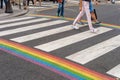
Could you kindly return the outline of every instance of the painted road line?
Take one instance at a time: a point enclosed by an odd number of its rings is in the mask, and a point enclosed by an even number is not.
[[[33,17],[23,17],[21,18],[10,19],[1,21],[0,20],[0,24],[4,23],[17,21],[21,20],[25,20],[35,18]]]
[[[58,33],[64,32],[69,30],[73,30],[72,29],[70,26],[72,25],[67,25],[69,26],[66,26],[54,29],[49,30],[36,33],[27,35],[24,36],[11,39],[10,40],[21,43],[24,42],[36,39],[47,36],[52,35]]]
[[[14,29],[3,31],[0,32],[0,36],[4,36],[16,33],[25,31],[35,29],[46,27],[50,26],[50,25],[54,25],[67,22],[68,21],[60,20],[55,20],[57,21],[53,21],[45,23],[38,24],[24,27],[20,28]],[[42,21],[49,20],[44,18],[44,20],[42,17],[41,21]],[[49,25],[45,25],[48,24],[49,24]],[[40,21],[40,20],[39,19],[39,21]]]
[[[21,43],[24,42],[25,42],[36,39],[40,38],[51,35],[64,32],[67,31],[74,29],[71,27],[73,25],[67,25],[62,27],[49,30],[36,33],[23,36],[11,39],[10,40]],[[84,27],[86,25],[80,25],[82,26],[78,26],[80,27]]]
[[[116,66],[107,72],[107,74],[120,78],[120,64]]]
[[[13,23],[5,24],[0,26],[0,30],[2,28],[6,28],[10,27],[15,26],[26,24],[37,22],[45,20],[49,20],[46,18],[39,18],[41,19],[28,20],[23,22],[21,21],[22,22]]]
[[[7,53],[15,56],[24,60],[28,61],[37,65],[51,71],[56,73],[68,79],[69,80],[116,80],[116,79],[109,76],[104,75],[99,73],[86,68],[80,65],[67,60],[56,56],[54,56],[50,54],[34,49],[20,44],[9,41],[2,39],[0,39],[0,50],[7,52]]]
[[[116,36],[112,38],[102,42],[95,45],[93,45],[93,46],[83,50],[71,55],[66,57],[68,59],[76,62],[81,64],[85,64],[101,56],[118,47],[120,47],[120,35]]]
[[[112,30],[113,29],[102,27],[97,28],[100,30],[99,32],[94,34],[94,33],[89,32],[91,31],[87,31],[80,33],[70,36],[63,38],[50,42],[48,42],[48,43],[36,46],[35,47],[35,48],[40,49],[44,51],[45,51],[49,52],[60,48],[74,43],[84,40],[88,38],[93,37],[97,35],[101,34],[108,31]]]

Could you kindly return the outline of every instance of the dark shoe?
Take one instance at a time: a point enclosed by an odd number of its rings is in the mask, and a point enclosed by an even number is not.
[[[102,22],[98,21],[96,22],[94,23],[96,24],[100,24]]]

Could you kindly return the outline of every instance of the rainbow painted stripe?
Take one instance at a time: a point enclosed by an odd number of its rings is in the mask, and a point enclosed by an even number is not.
[[[115,80],[114,78],[104,75],[88,69],[75,63],[69,61],[55,56],[49,54],[32,48],[29,48],[29,47],[13,42],[2,39],[0,39],[0,50],[1,50],[13,55],[28,61],[40,66],[52,71],[67,78],[71,80]]]

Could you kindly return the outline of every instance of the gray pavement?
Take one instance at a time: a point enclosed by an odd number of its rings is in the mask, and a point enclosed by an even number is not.
[[[0,55],[1,53],[0,60],[0,67],[1,65],[0,74],[0,80],[68,80],[68,79],[47,69],[44,68],[37,65],[32,64],[32,63],[19,58],[15,56],[13,56],[6,51],[0,50]],[[68,46],[52,51],[51,54],[59,57],[63,58],[67,55],[74,53],[72,52],[77,52],[77,50],[79,50],[95,44],[103,41],[113,37],[117,35],[119,35],[120,31],[112,28],[112,31],[110,31],[101,35],[97,36],[93,37],[95,38],[90,38],[87,40],[80,42],[79,42],[76,44],[72,44],[72,46]],[[119,53],[120,47],[118,47],[118,48],[106,55],[102,57],[101,57],[97,60],[92,61],[84,66],[89,68],[98,72],[104,73],[115,65],[119,64]],[[102,9],[98,11],[98,15],[103,15],[101,16],[103,17],[99,17],[100,20],[113,24],[118,24],[119,26],[119,17],[117,17],[115,19],[117,19],[118,20],[114,20],[114,19],[114,15],[116,15],[118,16],[119,12],[114,14],[113,16],[113,12],[117,11],[118,7],[117,8],[118,4],[116,5],[115,5],[109,4],[111,5],[106,5],[107,7],[97,7],[98,9]],[[50,36],[44,37],[37,40],[29,41],[25,43],[21,43],[24,45],[31,46],[29,47],[34,46],[39,43],[40,44],[46,43],[46,42],[58,39],[58,38],[62,38],[67,36],[80,33],[89,29],[86,27],[83,28],[79,30],[81,31],[72,30],[64,32],[66,33],[57,34]],[[9,35],[1,37],[2,38],[9,40],[11,38],[12,38],[25,35],[25,34],[29,34],[28,35],[36,32],[45,31],[54,28],[56,28],[70,24],[72,24],[72,21],[69,22],[65,24],[50,26],[46,28],[36,29],[14,34]],[[74,18],[78,12],[76,6],[74,6],[65,8],[66,9],[65,16],[68,17]],[[26,27],[35,24],[40,24],[51,21],[55,21],[59,19],[52,19],[54,20],[50,20],[38,22],[34,22],[31,24],[27,24],[15,26],[9,27],[11,28],[1,29],[1,31],[5,31],[10,29],[14,29],[12,27],[16,28],[22,27]],[[51,15],[55,16],[56,8],[52,8],[54,9],[44,10],[43,8],[43,11],[38,11],[34,10],[35,12],[34,14],[44,14]],[[20,12],[23,12],[25,15],[27,11],[21,10],[16,6],[17,8],[14,7],[14,13],[9,13],[9,15],[5,18],[14,17],[10,15],[18,16],[18,14],[21,15]],[[112,11],[108,11],[109,15],[107,16],[108,15],[104,12],[101,14],[101,10],[103,10],[103,8],[106,10],[107,9],[112,9]],[[4,14],[4,10],[2,10],[0,15]],[[73,11],[74,11],[74,14],[72,16],[70,13]],[[114,60],[111,60],[111,58],[113,58],[114,55]],[[31,13],[33,11],[32,9],[30,9]],[[30,20],[34,20],[32,19],[28,19],[28,21]],[[87,43],[87,45],[84,45],[84,43]],[[38,17],[37,18],[35,17],[34,19],[37,19]],[[109,19],[111,16],[112,19]],[[99,27],[99,25],[95,26],[98,27]],[[5,19],[4,15],[3,18],[4,19]],[[2,24],[0,25],[4,25],[6,24]],[[18,22],[16,21],[17,22],[12,22],[14,23]],[[106,59],[106,61],[103,60]],[[113,62],[111,63],[110,61],[111,61]],[[100,69],[97,68],[101,67],[100,68]],[[5,23],[8,24],[10,23]],[[109,56],[110,58],[108,58]],[[110,62],[111,64],[109,64]],[[89,43],[90,42],[92,43]],[[64,54],[61,54],[62,53]],[[67,54],[68,53],[70,54]],[[97,63],[94,63],[95,62]],[[100,63],[101,62],[103,63]]]
[[[100,4],[97,6],[94,5],[95,8],[97,13],[98,19],[100,21],[104,23],[112,24],[116,25],[120,25],[120,16],[119,18],[120,10],[120,3],[113,4],[109,3],[107,4],[103,3],[105,4]],[[65,15],[63,16],[70,18],[75,18],[79,12],[78,6],[77,5],[79,4],[77,4],[70,6],[66,6],[69,4],[66,4],[65,11]],[[55,8],[51,9],[42,11],[36,10],[37,11],[33,13],[35,14],[39,14],[43,15],[41,14],[47,15],[56,16],[57,8]],[[84,15],[83,19],[86,19]]]
[[[0,72],[0,80],[59,80],[57,79],[62,80],[68,80],[68,79],[61,76],[51,71],[37,65],[35,65],[30,62],[26,61],[14,56],[10,55],[7,53],[1,50],[0,51],[0,56],[1,54],[0,59],[0,67],[1,65]]]
[[[33,49],[38,45],[42,45],[53,41],[60,40],[64,39],[64,43],[63,41],[57,42],[63,45],[64,46],[53,50],[46,54],[57,57],[58,60],[58,58],[63,59],[72,62],[76,64],[75,62],[65,58],[66,57],[80,51],[84,50],[97,44],[101,43],[117,36],[120,34],[120,32],[118,29],[103,27],[96,25],[96,28],[101,28],[100,31],[100,33],[93,35],[88,30],[88,26],[80,27],[80,29],[79,30],[75,30],[70,26],[72,23],[72,21],[60,20],[59,18],[55,19],[49,18],[37,17],[26,16],[22,16],[24,17],[16,18],[21,20],[16,20],[14,17],[12,21],[2,22],[1,23],[0,35],[2,39],[0,39],[0,41],[3,39],[8,40],[8,43],[11,42],[15,43],[13,44],[16,49],[18,48],[21,46],[18,46],[14,45],[17,41],[13,42],[15,40],[12,39],[18,38],[24,36],[31,36],[30,38],[26,37],[28,40],[29,41],[27,41],[20,43],[16,43],[20,45],[28,46]],[[0,80],[34,80],[32,79],[39,80],[72,80],[74,79],[69,79],[59,74],[55,74],[51,69],[44,67],[38,64],[39,65],[35,65],[34,61],[31,61],[32,57],[28,60],[26,56],[23,58],[16,54],[16,50],[14,50],[15,52],[11,51],[13,50],[9,48],[9,50],[8,51],[7,46],[5,47],[0,45],[0,67],[1,65],[0,74]],[[110,51],[106,54],[96,59],[91,61],[83,66],[87,68],[101,73],[106,75],[105,73],[115,66],[119,64],[119,59],[120,61],[119,54],[120,47],[119,47],[114,50]],[[85,37],[81,37],[82,35],[87,37],[88,38],[86,39],[81,41],[80,39]],[[65,47],[64,44],[66,42],[68,42],[68,44]],[[43,50],[41,48],[40,52],[42,51],[46,52],[46,50]],[[25,47],[21,47],[20,49],[25,48],[23,49],[27,49]],[[69,40],[75,42],[73,43],[69,42],[69,41]],[[67,40],[65,39],[66,37],[70,39]],[[103,48],[102,46],[99,51]],[[108,79],[111,80],[116,80],[114,79]],[[107,30],[107,33],[106,31],[104,32],[104,30]],[[29,40],[31,38],[34,38],[31,40]],[[80,40],[78,41],[76,43],[76,40]],[[27,20],[26,18],[30,17]],[[65,23],[60,23],[60,22],[64,22]],[[104,33],[101,33],[102,30]],[[103,80],[107,80],[105,79],[100,79]],[[19,19],[21,18],[25,18],[23,19]],[[25,38],[22,40],[26,40]],[[98,79],[94,79],[92,80],[96,80]],[[21,42],[21,39],[17,39],[20,40]],[[91,35],[91,37],[88,36]],[[54,44],[55,43],[51,44],[54,45]],[[37,49],[38,51],[40,50],[38,49]],[[41,21],[39,20],[42,19]],[[60,32],[63,31],[65,32]],[[40,33],[42,34],[37,34]],[[79,36],[74,36],[77,35]],[[51,45],[47,46],[48,47]],[[76,79],[79,80],[81,79]],[[56,22],[57,20],[57,24]],[[58,23],[59,21],[59,25]]]

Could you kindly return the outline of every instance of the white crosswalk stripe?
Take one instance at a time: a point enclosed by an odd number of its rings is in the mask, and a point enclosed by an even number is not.
[[[48,25],[45,24],[47,23],[40,23],[42,24],[38,24],[24,27],[20,28],[14,29],[3,31],[0,32],[0,36],[3,36],[12,34],[25,31],[35,29],[46,27],[48,27]],[[48,22],[49,26],[51,25],[52,25],[63,23],[67,21],[58,20],[56,21]],[[49,19],[39,19],[39,21],[42,21],[47,20]],[[38,20],[38,19],[37,18],[37,20]],[[33,28],[33,26],[34,26],[34,27]]]
[[[20,43],[32,40],[40,38],[51,35],[64,32],[70,30],[74,29],[70,26],[72,25],[68,25],[63,27],[62,27],[49,30],[40,32],[27,35],[15,38],[11,39],[12,40],[16,42],[19,42]],[[81,27],[85,27],[83,26],[78,26]]]
[[[66,58],[74,61],[82,64],[85,64],[91,61],[92,60],[93,60],[101,56],[114,49],[120,46],[120,35],[116,36],[112,38],[97,44],[92,46],[93,47],[90,47],[84,50],[78,52],[72,55],[66,57]]]
[[[41,45],[35,46],[35,48],[43,50],[49,52],[56,49],[69,45],[83,40],[97,35],[100,34],[104,33],[105,32],[109,31],[112,29],[100,27],[99,30],[100,28],[100,32],[97,34],[90,33],[89,31],[84,32],[70,36],[64,38],[54,41]]]
[[[107,72],[107,74],[120,78],[120,64],[116,66]]]
[[[71,30],[73,29],[71,23],[68,22],[70,21],[62,20],[53,20],[49,18],[43,18],[29,17],[26,17],[22,18],[16,18],[8,20],[4,20],[0,22],[0,29],[3,29],[0,32],[0,37],[8,37],[9,34],[9,40],[15,41],[16,42],[25,44],[25,43],[34,41],[38,40],[38,42],[33,46],[32,47],[48,52],[51,52],[49,53],[59,50],[61,50],[61,48],[65,48],[69,46],[73,45],[77,43],[81,43],[81,42],[86,40],[86,41],[92,38],[94,38],[105,33],[109,34],[109,33],[114,30],[112,28],[104,27],[98,27],[98,30],[100,30],[96,33],[92,33],[88,30],[85,29],[89,27],[85,27],[86,25],[79,26],[81,30],[81,28],[83,28],[87,31],[78,32],[80,31],[78,30]],[[99,41],[93,45],[94,44],[90,44],[90,46],[88,46],[80,50],[75,51],[75,52],[63,57],[65,58],[72,61],[79,63],[83,65],[90,63],[90,62],[95,60],[104,55],[105,55],[111,51],[116,49],[116,48],[120,47],[120,35],[117,34],[111,37],[107,38],[106,37],[103,41]],[[113,67],[112,69],[107,71],[106,74],[113,75],[111,76],[119,77],[120,79],[120,71],[119,73],[120,63],[118,66],[114,65],[114,69]],[[38,44],[45,38],[46,39],[48,39],[44,37],[48,37],[48,36],[53,38],[55,35],[55,37],[57,36],[58,37],[53,40],[49,40],[45,43]],[[23,33],[22,35],[17,36],[11,34],[20,34]],[[65,37],[62,33],[66,34],[70,34],[71,35],[67,35]],[[75,33],[71,34],[70,33],[70,32],[75,31]],[[59,38],[58,35],[60,35],[62,34],[62,37]],[[18,27],[18,28],[16,27],[21,25],[23,25],[25,26]],[[30,24],[33,23],[32,25],[25,25],[26,24]],[[26,34],[24,34],[24,32],[29,32]],[[43,23],[39,23],[39,22],[43,21]],[[2,28],[7,28],[9,29],[4,29]],[[41,31],[38,30],[36,29],[40,29]],[[62,25],[63,23],[64,25],[64,26]],[[36,32],[35,32],[36,30],[38,31]],[[33,32],[31,31],[34,30]],[[30,35],[29,33],[30,31]],[[28,19],[30,20],[27,20]],[[15,22],[16,21],[18,22]],[[60,26],[57,26],[58,25]]]
[[[0,21],[0,24],[4,23],[17,21],[22,20],[32,19],[34,17],[23,17],[19,18],[13,19],[4,20]]]
[[[29,41],[35,39],[43,37],[54,34],[62,32],[73,29],[69,26],[64,26],[66,27],[63,27],[55,29],[45,31],[36,33],[29,35],[24,36],[11,39],[12,40],[20,43],[23,42]]]
[[[30,23],[42,21],[47,20],[49,19],[43,18],[40,19],[31,20],[29,21],[28,19],[28,21],[13,23],[15,24],[11,23],[9,24],[5,24],[1,26],[0,25],[0,29],[4,28],[8,28],[9,27],[21,25]]]

